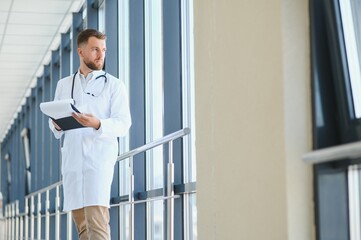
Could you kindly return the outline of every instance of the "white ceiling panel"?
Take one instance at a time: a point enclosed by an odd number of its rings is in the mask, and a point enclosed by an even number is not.
[[[19,101],[20,99],[16,97],[13,96],[17,96],[13,93],[23,93],[22,87],[21,89],[19,86],[17,90],[13,89],[4,89],[8,91],[0,91],[0,94],[1,92],[2,96],[6,96],[7,94],[7,99],[2,99],[2,101],[8,100],[15,101],[13,100]],[[14,106],[13,109],[15,109]]]
[[[49,36],[29,35],[11,35],[7,34],[4,38],[4,44],[26,45],[43,45],[48,42],[51,42],[53,37],[54,36]]]
[[[39,54],[31,54],[30,58],[28,54],[19,53],[15,53],[17,54],[11,55],[11,57],[0,57],[0,62],[1,64],[8,63],[14,63],[18,64],[25,63],[30,63],[28,62],[34,63],[35,60],[39,60],[44,57],[43,56]]]
[[[0,61],[0,68],[4,66],[6,66],[6,68],[23,68],[21,69],[27,68],[34,69],[34,67],[38,65],[38,63],[34,61]]]
[[[3,73],[1,76],[2,79],[7,78],[5,79],[10,79],[12,81],[23,81],[23,79],[25,76],[29,76],[30,75],[29,73],[25,73],[21,74],[22,73],[17,73],[17,71],[12,72],[8,71],[4,72]]]
[[[8,78],[4,77],[4,81],[8,81],[6,82],[10,85],[8,86],[4,86],[4,88],[8,89],[12,88],[13,89],[24,89],[28,86],[26,82],[25,84],[24,81],[9,81],[5,80]],[[19,98],[18,96],[14,96],[14,98]]]
[[[30,57],[22,53],[12,54],[0,53],[0,62],[12,62],[17,61],[21,62],[36,61],[33,59],[38,59],[39,61],[45,56],[39,53],[30,55],[32,56]],[[1,85],[1,81],[0,83]]]
[[[12,45],[5,45],[3,46],[4,50],[3,49],[4,54],[14,54],[27,55],[31,55],[36,54],[43,53],[47,50],[47,46],[26,46],[22,45],[18,46]],[[19,52],[20,50],[20,54]]]
[[[18,102],[19,103],[21,102],[19,98],[12,98],[8,95],[6,99],[7,100],[3,100],[5,101],[3,102],[7,104],[4,104],[7,109],[13,113],[15,113],[17,109],[10,105],[14,105],[14,103],[18,105],[19,106]],[[23,94],[23,93],[19,91],[20,92],[16,92],[12,94],[13,96],[16,95]],[[11,117],[13,116],[8,116]]]
[[[10,54],[15,53],[15,54],[20,52],[22,54],[30,54],[45,53],[47,49],[48,46],[37,46],[29,45],[31,46],[21,45],[18,46],[14,45],[4,44],[3,46],[3,50],[2,52],[6,54]]]
[[[55,14],[64,15],[64,12],[68,11],[69,5],[70,4],[65,4],[64,1],[58,1],[40,0],[42,1],[36,0],[31,0],[33,1],[26,0],[22,0],[24,1],[15,1],[13,6],[12,9],[13,12],[17,12],[36,13],[42,13]],[[43,6],[41,7],[38,6]]]
[[[40,25],[54,25],[58,26],[62,19],[63,19],[64,15],[56,13],[57,14],[45,13],[31,13],[15,12],[11,14],[9,18],[9,24],[23,24]]]
[[[3,105],[3,101],[11,99],[13,102],[14,98],[16,100],[20,100],[20,98],[14,97],[19,94],[23,94],[23,90],[21,90],[25,87],[20,85],[16,88],[18,89],[10,88],[5,88],[0,91],[2,98],[1,100]],[[15,109],[14,107],[13,105],[13,109]],[[6,96],[6,100],[5,98]],[[18,94],[15,94],[16,93]]]
[[[34,35],[49,36],[53,36],[55,35],[57,30],[56,26],[33,25],[22,25],[18,24],[14,25],[13,24],[9,24],[7,28],[7,30],[6,34],[15,35]]]
[[[9,77],[5,77],[5,75],[1,81],[7,81],[9,85],[10,86],[5,86],[1,89],[7,89],[9,91],[14,90],[18,91],[22,89],[24,89],[24,81],[19,80],[21,79],[16,79]],[[16,97],[15,95],[14,97]]]
[[[35,72],[29,72],[29,70],[25,69],[23,69],[19,67],[15,72],[1,72],[1,76],[13,76],[15,77],[27,75],[31,75]],[[1,84],[1,77],[0,79],[0,86]],[[4,65],[3,63],[2,65]],[[19,65],[20,67],[20,64]]]
[[[19,81],[15,81],[11,79],[5,78],[9,83],[10,84],[11,82],[11,87],[6,87],[0,91],[0,92],[4,97],[3,93],[9,94],[11,94],[11,97],[14,98],[20,99],[21,98],[17,98],[16,95],[12,94],[15,92],[22,92],[24,91],[20,89],[24,89],[24,83],[19,83]],[[6,90],[5,93],[4,92],[4,90]],[[3,98],[2,101],[4,100]],[[13,85],[15,86],[12,86]]]
[[[0,70],[1,72],[6,71],[15,71],[20,68],[24,70],[27,70],[32,72],[34,68],[36,68],[38,65],[36,63],[30,64],[29,63],[23,64],[19,64],[14,63],[10,64],[2,64],[2,66],[0,66]]]
[[[10,10],[9,9],[11,5],[12,0],[1,0],[0,9],[0,14],[1,16],[3,10],[4,11],[6,12]]]
[[[0,11],[0,23],[4,23],[3,24],[7,22],[8,12],[6,12]]]

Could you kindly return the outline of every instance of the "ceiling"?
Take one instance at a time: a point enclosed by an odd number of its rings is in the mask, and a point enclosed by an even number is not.
[[[0,141],[2,141],[22,106],[25,102],[26,97],[30,94],[30,89],[36,84],[36,78],[42,76],[43,65],[49,63],[51,50],[56,50],[60,42],[60,33],[65,33],[71,25],[71,13],[79,10],[85,0],[1,0],[0,9],[0,70],[1,74],[0,81]]]

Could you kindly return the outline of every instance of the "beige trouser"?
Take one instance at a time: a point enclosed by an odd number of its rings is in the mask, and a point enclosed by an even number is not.
[[[78,231],[79,240],[110,240],[109,211],[108,207],[98,206],[91,206],[78,209],[72,211],[72,216]]]

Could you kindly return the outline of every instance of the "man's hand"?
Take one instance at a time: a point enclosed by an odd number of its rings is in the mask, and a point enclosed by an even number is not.
[[[62,131],[62,130],[52,119],[52,123],[57,131]]]
[[[96,129],[97,130],[99,129],[101,124],[99,119],[95,117],[91,114],[83,113],[73,113],[72,116],[82,125],[87,127],[91,127]]]

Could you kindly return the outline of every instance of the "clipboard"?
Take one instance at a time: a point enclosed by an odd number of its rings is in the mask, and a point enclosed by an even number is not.
[[[52,119],[63,131],[80,128],[81,128],[85,127],[78,122],[72,117],[72,113],[77,112],[75,113],[80,113],[80,112],[74,105],[74,100],[72,99],[64,99],[64,100],[45,102],[40,103],[40,108],[43,114],[44,114]]]

